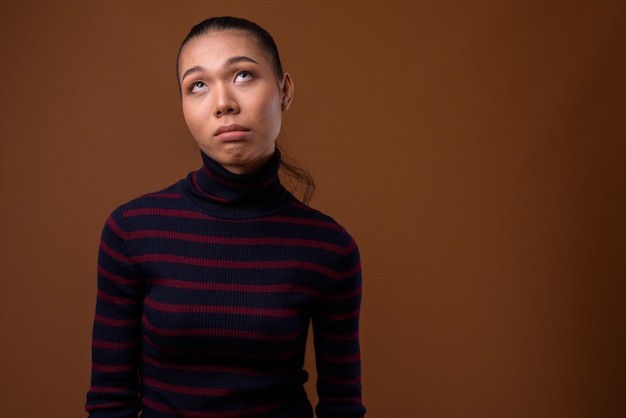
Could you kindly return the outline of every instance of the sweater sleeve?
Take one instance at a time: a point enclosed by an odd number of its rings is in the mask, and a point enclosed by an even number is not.
[[[140,410],[138,366],[140,347],[140,323],[144,290],[144,282],[133,264],[127,245],[127,233],[124,229],[124,220],[122,212],[119,208],[108,219],[103,229],[98,258],[97,291],[96,309],[93,327],[91,386],[87,394],[86,410],[91,418],[136,418]]]
[[[312,318],[317,374],[317,389],[319,400],[316,410],[317,418],[362,418],[365,413],[361,395],[361,365],[359,339],[359,324],[362,278],[359,251],[352,239],[347,252],[339,264],[332,287],[316,308]]]

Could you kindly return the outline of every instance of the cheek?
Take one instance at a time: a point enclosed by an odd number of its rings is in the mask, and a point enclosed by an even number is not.
[[[262,113],[265,125],[267,124],[268,130],[274,131],[278,131],[280,129],[282,118],[282,112],[281,107],[278,100],[273,100],[267,103]]]
[[[200,120],[198,112],[197,106],[195,106],[183,103],[182,109],[183,117],[188,128],[193,134],[200,128]]]

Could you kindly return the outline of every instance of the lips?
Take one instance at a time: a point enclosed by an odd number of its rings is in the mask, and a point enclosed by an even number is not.
[[[245,127],[239,125],[233,124],[229,125],[225,125],[221,126],[215,131],[213,135],[216,136],[223,135],[221,134],[232,132],[249,132],[249,129]]]

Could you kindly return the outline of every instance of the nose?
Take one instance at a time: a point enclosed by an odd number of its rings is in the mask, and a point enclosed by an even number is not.
[[[234,94],[228,87],[223,86],[214,88],[215,100],[214,116],[218,117],[222,116],[226,114],[234,114],[239,112],[239,106]]]

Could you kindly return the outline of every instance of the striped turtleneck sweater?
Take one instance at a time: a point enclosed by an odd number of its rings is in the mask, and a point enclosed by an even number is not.
[[[361,417],[366,413],[361,400],[360,357],[358,327],[361,293],[361,270],[358,248],[349,234],[331,218],[301,203],[281,185],[278,175],[280,155],[277,151],[271,161],[255,174],[239,175],[231,173],[202,153],[203,167],[162,191],[145,195],[116,208],[105,223],[99,248],[97,300],[92,343],[92,380],[85,407],[91,418],[218,417],[313,418],[313,411],[303,386],[309,376],[303,368],[309,323],[313,330],[319,403],[316,408],[317,417]]]

